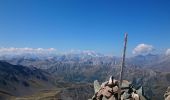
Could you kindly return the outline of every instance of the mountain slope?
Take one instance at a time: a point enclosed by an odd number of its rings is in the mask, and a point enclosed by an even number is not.
[[[1,97],[5,95],[18,96],[31,94],[36,92],[42,89],[47,89],[54,88],[55,86],[53,79],[50,75],[50,74],[39,69],[35,68],[30,68],[22,66],[16,65],[12,65],[8,63],[0,61],[0,95],[1,93],[0,97]]]
[[[160,58],[160,60],[156,62],[151,64],[150,67],[152,69],[157,71],[166,72],[170,72],[170,56],[164,56],[164,58],[163,56],[161,60]]]

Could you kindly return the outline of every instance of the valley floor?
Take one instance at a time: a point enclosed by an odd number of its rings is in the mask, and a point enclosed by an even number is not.
[[[60,91],[61,90],[44,90],[40,92],[30,96],[18,97],[11,99],[12,100],[58,100],[58,97],[57,96]]]

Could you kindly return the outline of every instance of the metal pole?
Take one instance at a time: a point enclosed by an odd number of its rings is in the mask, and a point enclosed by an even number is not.
[[[122,83],[123,79],[122,81],[124,69],[125,63],[126,51],[127,39],[128,35],[129,34],[125,33],[124,44],[124,46],[122,58],[122,62],[121,67],[119,81],[120,79],[119,88],[120,88],[119,93],[119,100],[120,100],[120,99],[121,95],[120,97],[121,92],[120,94],[121,90]]]

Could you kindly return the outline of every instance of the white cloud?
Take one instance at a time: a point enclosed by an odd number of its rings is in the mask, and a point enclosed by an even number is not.
[[[0,48],[0,55],[13,55],[28,54],[48,54],[56,52],[56,49],[52,48],[45,49],[43,48],[15,48],[12,47],[8,48]]]
[[[32,56],[30,57],[35,56],[54,56],[59,54],[60,56],[60,54],[63,55],[63,54],[67,55],[71,54],[69,55],[73,54],[83,56],[83,55],[96,56],[100,56],[103,54],[100,54],[94,51],[90,50],[71,50],[63,52],[59,51],[54,48],[46,48],[48,49],[40,48],[16,48],[12,47],[8,48],[2,48],[4,47],[0,48],[0,56],[6,56],[4,57],[9,56],[9,57],[14,56]]]
[[[168,55],[170,55],[170,48],[168,49],[167,49],[165,54]]]
[[[142,54],[146,54],[151,53],[154,49],[155,48],[151,45],[145,44],[140,44],[136,46],[132,52],[133,54],[137,55]]]

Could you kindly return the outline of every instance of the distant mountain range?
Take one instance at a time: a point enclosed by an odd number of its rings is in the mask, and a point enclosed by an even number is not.
[[[155,71],[168,72],[170,72],[170,55],[155,55],[150,54],[143,56],[144,55],[140,55],[130,58],[128,58],[127,62],[133,64],[140,66],[144,68],[151,69]]]
[[[50,80],[57,80],[59,86],[63,84],[59,83],[74,84],[79,83],[83,84],[87,84],[91,83],[96,79],[101,82],[106,81],[109,77],[111,75],[115,76],[117,79],[119,76],[121,61],[121,57],[113,57],[105,56],[101,54],[95,54],[95,52],[90,53],[86,52],[84,53],[76,53],[78,54],[73,53],[60,55],[51,56],[47,55],[42,57],[40,56],[29,57],[24,55],[16,56],[4,56],[4,55],[0,57],[1,61],[0,66],[0,72],[4,72],[1,76],[2,81],[0,82],[1,90],[6,91],[11,91],[11,95],[15,89],[19,89],[15,95],[23,95],[20,93],[20,89],[23,90],[27,89],[32,91],[32,89],[36,91],[37,88],[31,88],[35,86],[31,84],[49,84],[47,88],[54,86],[54,81]],[[170,83],[170,56],[149,54],[147,55],[140,55],[132,57],[126,59],[126,65],[125,69],[124,78],[134,83],[136,87],[142,86],[144,87],[145,95],[149,98],[153,100],[163,100],[163,94],[167,87]],[[93,94],[86,93],[87,97]],[[3,88],[6,83],[8,88]],[[5,75],[10,76],[8,80]],[[67,95],[76,95],[74,94],[69,94],[67,91]],[[65,95],[61,91],[60,94]],[[72,100],[77,100],[75,98]],[[88,88],[91,90],[93,89]],[[78,98],[80,97],[75,97]]]
[[[76,51],[72,50],[69,52],[62,53],[52,52],[44,52],[36,51],[32,52],[22,51],[21,52],[17,51],[13,52],[15,51],[11,51],[5,50],[6,51],[1,52],[3,51],[0,51],[0,58],[3,59],[11,59],[16,58],[31,59],[47,59],[53,57],[51,58],[56,57],[64,56],[73,57],[82,57],[80,58],[89,57],[103,57],[104,55],[100,53],[98,53],[94,51],[87,50],[81,51],[80,50]]]
[[[47,69],[54,66],[58,63],[65,63],[69,64],[74,63],[80,63],[82,64],[89,63],[93,65],[109,64],[112,65],[120,65],[121,63],[121,57],[114,57],[102,55],[102,54],[91,51],[84,51],[76,53],[74,52],[73,52],[65,54],[58,54],[54,55],[54,54],[45,55],[39,54],[34,55],[29,54],[13,55],[2,55],[0,56],[0,60],[3,60],[15,65],[19,65],[35,67],[41,69]],[[170,71],[170,68],[168,67],[170,62],[170,56],[166,55],[159,55],[149,54],[147,55],[139,55],[132,57],[127,58],[126,60],[126,64],[131,65],[135,65],[139,67],[152,68],[150,69],[161,71]]]

